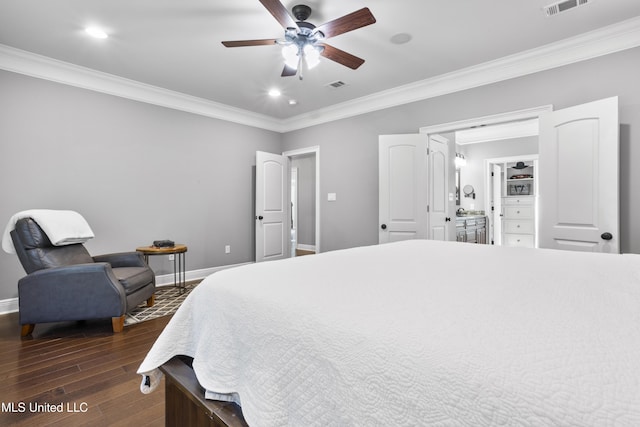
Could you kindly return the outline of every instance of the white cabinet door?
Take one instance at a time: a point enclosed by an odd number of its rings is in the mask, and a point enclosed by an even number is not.
[[[540,116],[539,177],[540,228],[539,235],[540,247],[582,251],[619,253],[619,143],[618,98],[614,97],[544,114]]]
[[[288,160],[285,156],[263,152],[256,152],[256,195],[255,200],[256,212],[255,216],[256,238],[256,262],[279,259],[288,257],[288,249],[290,237],[290,223],[288,219],[289,206],[288,187]]]
[[[379,243],[427,237],[428,225],[427,207],[428,203],[428,136],[424,134],[409,134],[405,135],[380,135],[379,143]]]

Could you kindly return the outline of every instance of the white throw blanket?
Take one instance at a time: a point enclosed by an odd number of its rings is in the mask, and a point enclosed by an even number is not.
[[[10,234],[18,220],[25,218],[32,218],[42,229],[46,234],[53,245],[60,246],[86,242],[95,236],[85,218],[77,212],[69,210],[32,209],[19,212],[12,216],[7,225],[3,234],[2,245],[3,250],[8,253],[15,253],[15,249]]]
[[[429,241],[399,242],[250,265],[213,273],[188,296],[148,354],[137,372],[148,376],[147,392],[161,380],[156,368],[175,355],[192,355],[194,372],[203,388],[241,403],[243,414],[251,427],[264,426],[574,426],[640,426],[640,256],[600,254]]]

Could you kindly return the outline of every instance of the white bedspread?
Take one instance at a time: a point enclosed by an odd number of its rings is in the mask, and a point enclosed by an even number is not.
[[[427,241],[407,241],[251,265],[212,274],[190,294],[139,367],[139,374],[149,373],[176,354],[194,356],[194,370],[201,385],[210,391],[238,396],[245,418],[251,426],[613,426],[640,426],[640,255],[611,255]]]

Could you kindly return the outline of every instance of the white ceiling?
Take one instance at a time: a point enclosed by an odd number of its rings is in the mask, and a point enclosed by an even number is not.
[[[289,11],[297,3],[307,4],[314,10],[308,21],[318,25],[367,6],[377,19],[376,24],[326,40],[332,45],[367,60],[363,66],[354,71],[324,58],[318,67],[306,73],[302,82],[296,77],[280,78],[283,65],[279,48],[275,46],[226,48],[219,42],[226,40],[281,38],[284,30],[258,0],[1,0],[0,5],[0,44],[155,86],[278,119],[287,119],[367,96],[553,43],[640,16],[640,0],[597,0],[552,17],[546,17],[542,9],[552,0],[308,0],[282,1]],[[111,36],[101,41],[87,37],[83,30],[88,25],[101,25]],[[391,42],[392,37],[401,33],[411,34],[410,42],[399,45]],[[270,88],[279,88],[284,96],[274,99],[266,94]],[[327,84],[339,80],[347,84],[339,89],[328,88]],[[289,106],[288,99],[298,100],[297,106]]]

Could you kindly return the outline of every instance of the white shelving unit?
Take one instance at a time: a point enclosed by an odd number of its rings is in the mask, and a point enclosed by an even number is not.
[[[535,213],[535,199],[537,189],[536,180],[536,160],[529,161],[507,162],[504,166],[504,174],[502,194],[502,229],[503,235],[502,242],[504,246],[536,247]]]

